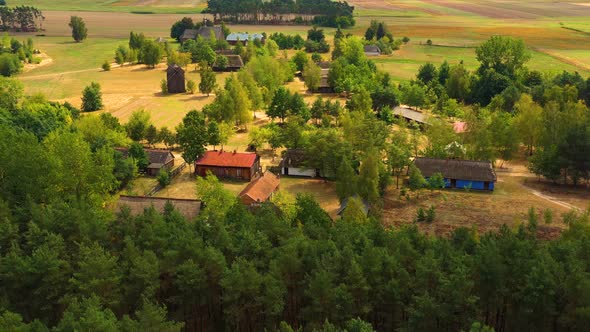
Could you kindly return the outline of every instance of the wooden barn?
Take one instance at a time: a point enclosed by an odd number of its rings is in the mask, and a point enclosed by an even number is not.
[[[226,72],[232,72],[239,71],[244,65],[243,61],[240,55],[235,55],[231,54],[233,55],[226,55],[224,56],[228,59],[228,63],[225,68],[221,68],[218,64],[217,62],[213,64],[212,68],[214,71],[221,72],[225,71]]]
[[[203,26],[198,29],[186,29],[180,38],[180,42],[183,43],[187,40],[196,40],[199,36],[208,41],[213,34],[217,40],[224,40],[225,38],[222,27],[220,26],[215,26],[211,27],[207,26]]]
[[[167,69],[167,85],[168,93],[186,93],[185,80],[185,72],[180,66],[176,65],[169,65]]]
[[[372,56],[377,56],[381,55],[381,51],[379,47],[375,45],[367,45],[365,46],[364,47],[364,51],[365,55],[369,57]]]
[[[208,171],[220,178],[225,178],[250,181],[260,174],[260,157],[254,153],[249,153],[227,152],[222,150],[220,151],[206,151],[203,157],[195,162],[195,173],[200,176],[206,176]]]
[[[443,159],[417,158],[413,161],[416,166],[422,173],[425,178],[429,178],[436,173],[441,173],[446,183],[446,188],[474,189],[473,190],[493,191],[495,187],[495,183],[497,178],[492,166],[491,162],[483,161],[473,161],[453,159]]]
[[[280,181],[279,177],[272,173],[267,171],[262,176],[250,183],[246,187],[239,195],[240,200],[243,204],[251,206],[265,202],[271,199],[272,195],[277,191],[279,187]]]
[[[198,216],[202,207],[202,203],[200,200],[188,199],[178,199],[154,197],[138,196],[126,196],[122,195],[117,202],[116,207],[117,212],[128,210],[130,214],[134,216],[142,214],[147,209],[154,208],[159,213],[164,213],[166,204],[168,203],[172,204],[179,213],[188,219],[191,220]]]
[[[321,177],[320,170],[308,166],[308,158],[304,150],[296,149],[291,149],[284,152],[284,156],[279,165],[281,169],[281,174],[290,176],[307,177]]]
[[[146,170],[147,175],[152,176],[157,176],[161,168],[163,168],[170,171],[173,167],[175,158],[171,151],[165,150],[159,150],[145,149],[145,152],[148,154],[149,164]],[[127,148],[115,148],[115,150],[121,152],[124,158],[127,158],[129,151]]]

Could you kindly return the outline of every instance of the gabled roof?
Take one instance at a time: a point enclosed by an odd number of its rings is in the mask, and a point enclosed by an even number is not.
[[[226,41],[250,41],[258,39],[259,40],[263,40],[264,36],[262,34],[256,33],[252,34],[244,33],[231,33],[226,37]]]
[[[203,157],[196,161],[194,165],[201,166],[226,167],[245,168],[251,168],[255,163],[258,158],[257,154],[253,153],[240,153],[236,152],[214,151],[206,151]]]
[[[418,123],[423,124],[427,124],[427,116],[423,113],[411,109],[406,107],[401,107],[399,106],[394,108],[394,112],[393,110],[394,115],[401,116],[409,120],[412,120]]]
[[[159,37],[155,39],[155,42],[160,43],[166,43],[167,41],[166,39],[162,37]]]
[[[448,159],[415,158],[414,163],[425,177],[429,177],[436,173],[441,173],[444,178],[450,179],[474,181],[479,181],[496,182],[496,175],[493,169],[491,162],[485,161],[475,161]]]
[[[148,155],[148,157],[150,164],[147,168],[153,168],[160,167],[168,163],[174,159],[174,156],[171,151],[165,150],[143,149]],[[125,158],[128,156],[129,150],[128,148],[116,148],[114,149],[122,153]]]
[[[239,195],[240,198],[246,196],[256,202],[262,202],[267,201],[276,190],[279,186],[280,180],[277,176],[270,172],[265,172],[262,176],[249,184]]]
[[[308,158],[304,150],[298,149],[291,149],[285,151],[282,161],[280,163],[280,167],[283,168],[287,167],[288,168],[307,168],[306,162],[307,163]]]
[[[168,73],[174,73],[179,72],[184,73],[184,69],[176,64],[172,64],[174,65],[168,65],[167,70]]]
[[[381,51],[379,47],[375,45],[368,45],[364,46],[364,53],[369,54],[375,54],[380,55],[381,53]]]
[[[217,40],[221,40],[225,39],[224,36],[223,31],[221,26],[216,26],[212,27],[206,26],[200,27],[197,33],[198,35],[205,39],[210,39],[211,35],[212,30]]]
[[[125,205],[129,208],[132,215],[140,215],[147,209],[153,206],[156,211],[160,213],[164,212],[165,204],[169,202],[174,205],[175,209],[188,219],[192,219],[199,215],[202,203],[200,200],[186,199],[177,199],[141,196],[124,196],[122,195],[117,202],[117,211],[120,211]]]
[[[228,67],[232,67],[239,68],[243,67],[244,65],[243,61],[240,55],[228,55],[226,56],[228,59]]]
[[[193,29],[185,29],[181,37],[180,38],[181,40],[196,39],[196,38],[198,31],[199,30]]]

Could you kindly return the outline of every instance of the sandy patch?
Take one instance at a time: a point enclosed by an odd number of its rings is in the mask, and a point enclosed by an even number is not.
[[[41,58],[41,62],[38,64],[32,64],[28,63],[24,64],[23,72],[28,72],[37,68],[38,68],[49,65],[53,63],[53,59],[46,54],[45,53],[41,53],[34,56]]]

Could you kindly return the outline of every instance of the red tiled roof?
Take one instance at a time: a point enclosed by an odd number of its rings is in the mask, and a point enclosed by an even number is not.
[[[256,180],[250,183],[239,195],[239,197],[247,196],[251,198],[254,202],[263,202],[268,200],[274,191],[278,188],[280,181],[278,177],[270,172],[266,172],[263,176]]]
[[[201,166],[233,167],[242,168],[251,168],[254,164],[257,159],[257,155],[254,153],[243,153],[220,151],[206,151],[203,157],[196,161],[194,165]]]

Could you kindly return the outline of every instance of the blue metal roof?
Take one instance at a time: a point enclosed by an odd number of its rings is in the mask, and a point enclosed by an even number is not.
[[[251,41],[257,39],[261,40],[263,39],[263,35],[258,33],[253,34],[243,33],[231,33],[227,36],[226,40],[229,41]]]

